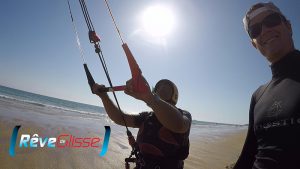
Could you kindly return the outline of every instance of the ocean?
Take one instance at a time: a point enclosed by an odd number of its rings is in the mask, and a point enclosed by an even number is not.
[[[101,115],[105,114],[105,111],[103,107],[96,106],[65,100],[47,96],[42,95],[24,91],[7,87],[3,86],[0,85],[0,98],[12,99],[15,100],[23,102],[32,104],[60,109],[79,113],[94,114],[101,114]]]
[[[72,101],[65,100],[47,96],[42,95],[29,92],[11,88],[0,85],[0,98],[6,99],[10,99],[19,101],[39,106],[44,106],[46,107],[59,109],[69,111],[67,112],[79,113],[83,115],[91,115],[95,118],[95,115],[100,118],[107,118],[105,110],[103,107],[85,104]],[[236,125],[230,124],[226,124],[193,120],[192,123],[192,128],[195,130],[191,130],[191,135],[207,135],[219,133],[225,133],[229,132],[234,131],[238,128],[239,129],[247,127],[245,126]]]

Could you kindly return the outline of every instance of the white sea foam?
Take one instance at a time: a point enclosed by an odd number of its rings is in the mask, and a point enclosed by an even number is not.
[[[61,110],[64,111],[72,112],[82,114],[82,115],[97,116],[105,117],[107,116],[103,113],[90,112],[86,111],[78,110],[64,107],[60,106],[56,106],[39,102],[23,99],[18,98],[9,96],[3,95],[0,94],[0,98],[8,99],[10,100],[17,101],[23,103],[39,106],[43,106],[48,108]]]

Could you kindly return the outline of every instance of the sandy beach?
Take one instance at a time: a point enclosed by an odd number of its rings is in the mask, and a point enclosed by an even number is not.
[[[86,115],[56,108],[50,108],[43,105],[36,104],[32,104],[15,100],[0,98],[0,141],[1,145],[0,154],[0,168],[4,169],[31,168],[56,168],[77,168],[88,169],[92,168],[119,169],[124,168],[124,160],[130,153],[131,149],[128,145],[124,127],[117,126],[105,117],[90,115]],[[190,155],[185,161],[185,169],[225,169],[227,165],[234,163],[237,159],[242,147],[247,129],[239,127],[223,132],[219,132],[217,127],[205,134],[206,130],[202,130],[200,126],[193,126],[190,138]],[[63,148],[65,149],[43,147],[33,148],[18,148],[20,135],[26,133],[32,135],[38,133],[40,137],[56,137],[62,133],[68,133],[80,137],[104,137],[104,126],[107,125],[111,127],[111,135],[108,150],[104,157],[99,157],[100,148]],[[11,136],[13,129],[17,125],[21,125],[16,144],[15,153],[15,157],[9,156],[9,148]],[[131,129],[136,135],[137,129]]]

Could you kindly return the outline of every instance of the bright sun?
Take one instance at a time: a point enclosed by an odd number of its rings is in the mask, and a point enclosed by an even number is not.
[[[143,12],[142,18],[143,26],[145,31],[152,36],[160,38],[164,38],[166,35],[170,34],[172,30],[174,27],[174,16],[171,10],[168,8],[164,6],[160,5],[156,5],[148,8]]]

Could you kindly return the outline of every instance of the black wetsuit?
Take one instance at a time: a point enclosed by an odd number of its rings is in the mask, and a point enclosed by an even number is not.
[[[234,168],[235,169],[300,169],[300,52],[296,50],[287,55],[279,61],[271,65],[272,73],[272,80],[267,84],[262,86],[256,90],[252,97],[249,114],[249,125],[247,137],[241,154]]]

